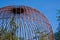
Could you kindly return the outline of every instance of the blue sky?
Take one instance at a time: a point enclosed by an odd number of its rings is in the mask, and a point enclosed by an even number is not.
[[[38,10],[44,14],[49,20],[52,26],[54,32],[56,32],[57,24],[57,20],[56,16],[58,16],[56,14],[58,9],[60,9],[60,0],[0,0],[0,8],[5,6],[16,5],[24,5],[32,7]]]

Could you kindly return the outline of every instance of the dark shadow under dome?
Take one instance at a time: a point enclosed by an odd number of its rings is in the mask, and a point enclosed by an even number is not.
[[[24,9],[22,8],[13,8],[12,11],[13,13],[18,14],[24,13]]]

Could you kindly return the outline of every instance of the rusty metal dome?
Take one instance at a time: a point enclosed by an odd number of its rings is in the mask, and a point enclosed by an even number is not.
[[[42,13],[35,9],[27,6],[6,6],[6,7],[0,8],[0,29],[4,26],[4,28],[6,28],[9,33],[12,30],[13,26],[12,24],[14,23],[12,22],[14,20],[15,21],[15,26],[18,26],[18,28],[16,29],[16,31],[14,32],[16,37],[17,36],[18,37],[18,40],[54,40],[53,31],[52,31],[52,26],[50,24],[47,18]],[[10,34],[10,40],[14,40],[12,39],[12,35]],[[0,35],[0,39],[2,35]],[[23,38],[21,39],[21,38]],[[11,23],[12,23],[12,24]],[[19,38],[20,38],[20,39]]]

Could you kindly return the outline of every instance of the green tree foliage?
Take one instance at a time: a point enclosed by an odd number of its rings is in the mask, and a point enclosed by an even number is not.
[[[58,24],[57,32],[53,35],[55,35],[55,40],[60,40],[60,10],[58,10],[58,14],[57,18]]]
[[[16,31],[18,27],[18,25],[17,25],[14,17],[13,17],[10,22],[11,29],[10,32],[10,39],[13,40],[18,40],[18,37],[16,35]]]
[[[50,40],[49,37],[49,36],[46,29],[44,32],[40,32],[39,28],[38,27],[35,31],[34,29],[36,36],[35,35],[34,39],[43,40]],[[40,36],[37,35],[38,33],[39,35]]]
[[[5,29],[3,25],[2,28],[0,30],[0,40],[18,40],[18,36],[16,35],[16,31],[18,27],[18,25],[16,23],[15,19],[13,17],[11,21],[10,20],[10,25],[12,26],[9,26],[13,28],[11,30],[10,28],[7,32],[6,27]]]

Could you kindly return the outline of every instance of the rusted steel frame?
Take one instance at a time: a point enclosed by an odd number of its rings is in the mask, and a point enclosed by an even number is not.
[[[40,15],[43,20],[45,20],[44,23],[45,21],[48,26],[49,24],[50,33],[51,31],[50,35],[53,35],[53,32],[49,22],[47,18],[41,13],[35,9],[29,7],[26,6],[23,6],[24,10],[25,9],[27,9],[24,11],[28,12],[27,13],[30,12],[31,13],[28,15],[31,15],[33,13],[31,12],[30,11],[32,10],[33,11],[37,13],[39,15]],[[4,11],[10,13],[8,12],[12,10],[10,9],[14,7],[9,6],[11,7],[7,7],[0,9],[2,13],[3,11],[4,9]],[[52,36],[51,39],[52,40],[54,39],[54,36]],[[29,9],[29,11],[28,11],[26,11],[27,10],[28,10],[28,9],[29,8]],[[25,7],[27,7],[27,8],[24,8]],[[5,8],[6,8],[6,9],[5,10]],[[25,14],[26,14],[26,13],[25,13]]]
[[[29,14],[29,17],[30,15],[29,20],[31,20],[32,13],[31,15],[32,11],[31,8],[28,8],[29,12],[28,16]],[[31,27],[31,24],[30,25]],[[33,29],[33,26],[32,27]],[[30,29],[31,31],[31,28]],[[32,40],[33,40],[33,39],[32,38]]]
[[[25,30],[24,35],[24,40],[26,40],[26,30],[27,32],[26,28],[27,26],[26,21],[26,17],[25,16],[27,12],[25,11],[27,11],[26,8],[27,7],[22,7],[24,10],[24,25],[23,23],[24,27],[24,32]]]
[[[32,34],[32,39],[30,40],[34,40],[33,37],[33,33],[34,35],[33,30],[34,32],[34,28],[33,24],[34,26],[32,15],[31,13],[33,13],[33,9],[32,11],[31,8],[29,8],[30,12],[29,11],[30,15],[30,19],[32,23],[31,26],[33,27],[31,28]]]
[[[15,35],[14,33],[15,37],[15,40],[17,40],[16,37],[16,29],[15,31]],[[15,18],[15,13],[14,16],[15,20],[18,18]],[[17,13],[17,8],[16,10],[16,15]]]
[[[28,19],[30,22],[31,18],[31,13],[32,13],[30,9],[29,8],[25,8],[29,11],[27,11]],[[29,23],[29,30],[30,32],[29,32],[31,36],[31,30],[32,30],[31,28],[31,24]],[[30,40],[32,38],[28,39]],[[30,12],[30,16],[29,14]],[[29,12],[29,13],[28,14],[28,12]]]
[[[44,20],[49,23],[49,22],[45,16],[43,16],[45,15],[35,9],[31,9],[38,14],[39,16],[40,14],[40,17]]]
[[[13,37],[11,29],[12,29],[12,26],[10,24],[10,40],[13,40]],[[10,15],[11,19],[13,18],[11,17]],[[9,8],[8,6],[7,8]],[[12,7],[11,9],[13,9]],[[8,11],[10,11],[9,9]],[[6,9],[6,11],[7,11],[7,10]],[[11,20],[10,19],[10,21],[11,21]]]
[[[39,15],[41,15],[39,16],[47,22],[50,23],[46,17],[44,16],[45,15],[35,9],[25,6],[26,7],[31,9],[29,10],[31,10]]]
[[[28,16],[28,25],[27,25],[29,29],[28,30],[28,40],[30,40],[30,27],[29,20],[30,20]],[[30,16],[28,15],[29,13],[27,12],[30,12],[28,8],[26,8],[27,15]]]
[[[49,28],[50,29],[50,33],[52,34],[50,35],[51,36],[51,40],[54,40],[53,31],[52,31],[52,27],[51,26]],[[46,20],[46,22],[48,22],[48,24],[50,25],[48,20],[47,19],[43,14],[42,16],[44,16],[45,21]],[[40,14],[41,15],[41,14]]]
[[[50,27],[49,25],[50,32],[49,37],[50,35],[50,40],[54,40],[54,35],[52,29],[52,27],[49,23]]]

